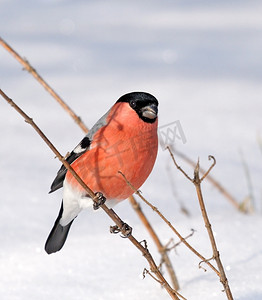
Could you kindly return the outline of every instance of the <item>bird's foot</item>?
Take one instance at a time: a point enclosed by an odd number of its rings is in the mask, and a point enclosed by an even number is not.
[[[101,192],[97,192],[96,194],[95,192],[95,198],[92,200],[94,201],[93,205],[93,209],[95,210],[99,209],[99,207],[105,203],[106,199]]]
[[[124,238],[128,238],[132,233],[132,226],[131,228],[128,224],[124,223],[123,223],[121,227],[121,228],[116,225],[112,226],[110,226],[110,233],[112,233],[116,234],[120,232],[122,233],[121,237]]]

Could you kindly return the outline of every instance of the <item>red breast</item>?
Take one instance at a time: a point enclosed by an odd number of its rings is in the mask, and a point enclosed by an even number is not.
[[[94,135],[92,141],[90,150],[89,150],[72,163],[72,166],[85,183],[95,192],[102,192],[107,199],[123,200],[133,194],[133,190],[129,187],[122,176],[118,171],[121,171],[137,190],[142,185],[149,175],[152,170],[156,158],[158,146],[157,131],[157,120],[153,123],[147,123],[140,119],[137,113],[132,109],[128,103],[121,102],[114,105],[107,117],[107,125],[99,129]],[[71,174],[67,171],[66,180],[72,187],[82,191],[83,189]]]

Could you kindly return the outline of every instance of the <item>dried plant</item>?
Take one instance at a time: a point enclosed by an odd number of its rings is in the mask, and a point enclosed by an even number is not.
[[[236,209],[237,209],[241,211],[241,205],[230,192],[217,181],[214,177],[209,174],[208,175],[206,179],[228,200]],[[195,167],[195,162],[183,153],[175,149],[171,146],[168,147],[175,153],[175,154],[181,158],[186,162],[192,166]],[[207,171],[200,167],[199,166],[199,170],[200,174],[205,174],[206,172]]]
[[[155,230],[154,229],[148,219],[145,215],[141,208],[141,206],[135,199],[133,195],[132,196],[128,198],[130,202],[134,210],[135,210],[141,221],[144,225],[156,245],[159,252],[161,256],[161,265],[163,264],[165,265],[171,280],[173,286],[175,290],[179,290],[179,284],[171,261],[168,254],[168,250],[166,246],[163,245]]]
[[[53,97],[69,114],[74,120],[81,128],[84,132],[88,132],[87,128],[79,116],[77,116],[74,112],[65,102],[51,87],[37,72],[31,65],[28,60],[24,59],[9,45],[0,37],[0,44],[12,55],[16,58],[19,63],[21,63],[25,70],[27,70]]]
[[[216,261],[217,266],[219,270],[219,274],[220,280],[224,288],[228,299],[233,300],[233,298],[228,282],[224,269],[223,265],[221,261],[219,251],[218,251],[215,239],[209,219],[203,198],[201,187],[201,184],[208,175],[214,166],[215,166],[216,162],[215,158],[213,156],[209,156],[209,160],[213,160],[212,164],[205,174],[201,178],[199,172],[200,167],[199,164],[199,159],[196,165],[194,171],[194,177],[190,178],[181,167],[177,164],[173,154],[168,146],[167,147],[174,163],[178,170],[179,170],[183,173],[185,177],[193,183],[196,189],[197,194],[202,215],[212,248],[213,254],[212,258]]]

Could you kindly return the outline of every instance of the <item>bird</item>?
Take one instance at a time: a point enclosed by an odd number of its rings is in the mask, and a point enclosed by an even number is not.
[[[134,191],[126,182],[120,172],[125,175],[126,179],[137,189],[145,182],[152,170],[156,160],[158,149],[158,138],[157,134],[158,118],[158,101],[152,94],[145,92],[130,92],[120,97],[110,109],[98,120],[81,141],[66,158],[67,161],[88,187],[106,199],[106,205],[112,207],[116,204],[132,195]],[[92,206],[94,202],[87,193],[70,172],[62,165],[57,174],[51,186],[49,194],[63,187],[63,195],[61,207],[57,218],[45,244],[45,251],[49,254],[59,251],[63,246],[67,238],[69,230],[73,222],[79,213],[84,209]]]

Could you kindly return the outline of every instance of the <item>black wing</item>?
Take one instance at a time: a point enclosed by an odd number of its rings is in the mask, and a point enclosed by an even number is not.
[[[67,158],[66,161],[70,164],[73,162],[84,153],[87,151],[91,143],[91,142],[88,136],[85,136],[84,138],[79,144],[70,154]],[[58,172],[56,177],[53,182],[49,193],[51,193],[62,187],[67,171],[67,170],[64,165],[62,165]]]
[[[89,150],[90,145],[94,135],[98,130],[107,124],[107,117],[110,112],[111,109],[99,119],[82,140],[75,148],[66,159],[69,164],[70,164],[80,157],[82,154]],[[49,193],[51,193],[62,187],[67,171],[67,169],[62,165],[58,172],[56,177],[53,182]]]

